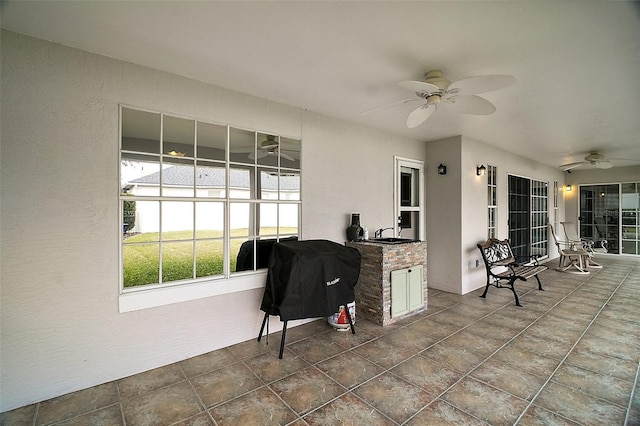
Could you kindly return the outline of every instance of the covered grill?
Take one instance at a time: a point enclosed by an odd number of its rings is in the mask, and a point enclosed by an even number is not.
[[[258,340],[259,342],[269,315],[279,315],[280,320],[284,322],[280,350],[280,358],[282,358],[288,320],[327,317],[338,311],[340,307],[354,301],[354,288],[358,279],[360,268],[360,252],[356,249],[326,240],[308,240],[306,241],[287,241],[274,244],[270,259],[266,284],[261,307],[265,314]],[[352,332],[355,331],[349,317]]]

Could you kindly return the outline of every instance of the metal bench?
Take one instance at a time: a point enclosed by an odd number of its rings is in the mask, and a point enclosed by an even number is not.
[[[535,277],[538,282],[538,290],[543,290],[538,274],[548,269],[547,266],[538,264],[537,256],[528,256],[526,262],[517,262],[511,248],[508,240],[500,240],[492,238],[483,243],[477,244],[485,264],[487,275],[487,282],[486,287],[481,297],[485,298],[490,285],[500,288],[510,288],[514,295],[516,306],[522,306],[519,301],[515,288],[515,281],[518,280],[526,281],[528,278]]]

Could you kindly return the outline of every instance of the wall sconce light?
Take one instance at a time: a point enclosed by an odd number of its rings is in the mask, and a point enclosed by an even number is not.
[[[447,169],[446,166],[441,163],[440,163],[437,169],[439,175],[445,175],[447,173]]]
[[[477,176],[482,176],[486,174],[486,167],[483,165],[480,166],[476,168],[476,172]]]
[[[565,191],[567,192],[571,192],[572,190],[572,185],[569,184],[565,186]]]

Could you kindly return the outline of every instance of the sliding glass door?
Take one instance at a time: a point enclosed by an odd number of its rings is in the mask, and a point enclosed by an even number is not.
[[[595,247],[599,247],[602,241],[606,240],[608,252],[616,254],[640,254],[640,182],[629,182],[631,183],[594,185],[584,185],[580,187],[580,210],[579,214],[580,230],[580,236],[595,241]]]
[[[548,252],[548,238],[546,225],[548,221],[548,183],[514,175],[508,175],[509,207],[508,222],[509,234],[509,240],[515,256],[524,258],[533,255],[546,256]]]

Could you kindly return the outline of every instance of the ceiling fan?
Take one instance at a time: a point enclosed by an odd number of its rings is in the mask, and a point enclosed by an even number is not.
[[[601,169],[608,169],[612,167],[611,159],[608,159],[603,155],[595,151],[591,151],[588,155],[584,157],[584,161],[570,163],[559,166],[563,171],[569,171],[576,168],[584,166],[590,166]],[[614,159],[617,160],[629,160],[627,159]]]
[[[365,111],[361,114],[366,114],[384,108],[414,102],[421,102],[419,106],[409,113],[406,123],[408,128],[415,128],[427,120],[440,104],[444,104],[456,112],[477,115],[489,115],[496,111],[495,106],[487,100],[477,95],[483,93],[500,89],[515,83],[515,78],[510,75],[489,75],[470,77],[456,81],[452,83],[442,76],[442,71],[434,70],[425,74],[425,81],[401,81],[396,83],[401,87],[415,93],[416,97],[395,102]]]
[[[266,135],[266,139],[259,144],[257,151],[252,147],[243,147],[231,150],[235,153],[248,153],[248,158],[250,159],[263,158],[267,156],[278,156],[278,154],[283,158],[291,161],[295,161],[295,159],[281,150],[279,146],[279,142],[276,140],[276,136],[272,135]]]

